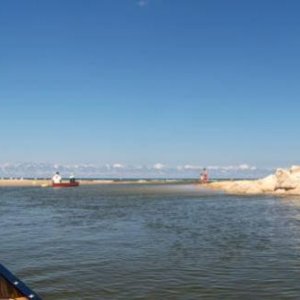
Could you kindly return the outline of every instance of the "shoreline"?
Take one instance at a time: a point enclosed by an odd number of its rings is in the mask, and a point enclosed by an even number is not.
[[[207,189],[214,190],[222,191],[228,194],[245,195],[289,195],[300,196],[300,166],[293,166],[289,169],[277,169],[275,173],[268,176],[264,178],[253,180],[242,180],[220,181],[208,183],[202,186]]]
[[[94,185],[106,185],[137,184],[161,184],[170,183],[168,184],[184,183],[182,179],[126,179],[122,180],[118,179],[79,179],[75,181],[79,182],[81,186]],[[0,179],[0,187],[51,187],[52,183],[51,179],[24,179]],[[70,182],[66,179],[61,182]],[[196,184],[196,179],[195,182],[191,182],[192,184]],[[191,181],[190,179],[187,180]]]
[[[196,185],[203,190],[221,191],[227,194],[240,195],[271,195],[275,196],[280,195],[289,195],[300,196],[300,166],[293,166],[289,169],[277,169],[275,173],[260,179],[250,179],[240,180],[242,179],[219,180],[201,184],[195,179],[161,179],[163,178],[155,179],[130,179],[119,179],[77,179],[81,186],[98,185],[113,185],[136,184],[145,184],[149,185],[154,184],[187,184]],[[52,187],[52,181],[50,178],[42,179],[37,179],[21,178],[17,179],[11,178],[9,179],[3,177],[0,181],[0,187]],[[63,180],[62,182],[69,182],[68,178]]]
[[[202,184],[202,188],[206,190],[217,191],[222,192],[228,195],[255,196],[255,195],[278,196],[300,196],[300,189],[278,189],[272,190],[274,189],[266,190],[255,187],[260,184],[259,180],[252,180],[254,181],[246,180],[227,180],[229,181],[210,182],[212,183]]]
[[[52,186],[52,182],[51,179],[0,179],[0,187],[30,187],[28,186],[37,187],[48,187]],[[87,185],[106,184],[111,184],[116,183],[112,180],[78,180],[79,183],[80,181],[80,185]],[[64,180],[63,182],[68,182],[68,180]]]

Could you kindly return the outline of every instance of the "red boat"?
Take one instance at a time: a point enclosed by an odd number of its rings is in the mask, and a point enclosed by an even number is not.
[[[63,182],[59,183],[52,183],[52,187],[62,188],[69,187],[77,187],[79,186],[79,182]]]

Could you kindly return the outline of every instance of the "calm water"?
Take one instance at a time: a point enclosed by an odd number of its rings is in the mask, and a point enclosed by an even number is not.
[[[194,186],[170,185],[110,185],[83,187],[71,189],[31,188],[0,188],[1,239],[0,260],[46,300],[102,299],[300,299],[300,198],[249,197],[226,196],[221,194],[203,193]]]

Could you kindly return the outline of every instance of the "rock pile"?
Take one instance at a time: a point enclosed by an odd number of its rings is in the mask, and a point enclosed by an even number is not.
[[[206,185],[208,188],[222,190],[228,193],[239,194],[263,194],[270,193],[281,194],[300,195],[300,166],[293,166],[289,169],[277,169],[275,173],[264,178],[256,180],[248,180],[228,181],[212,182]]]

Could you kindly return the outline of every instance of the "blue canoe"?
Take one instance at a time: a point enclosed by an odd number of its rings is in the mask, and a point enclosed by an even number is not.
[[[16,299],[17,300],[42,300],[42,298],[40,297],[34,292],[29,288],[20,280],[15,276],[7,269],[2,265],[0,263],[0,300]]]

